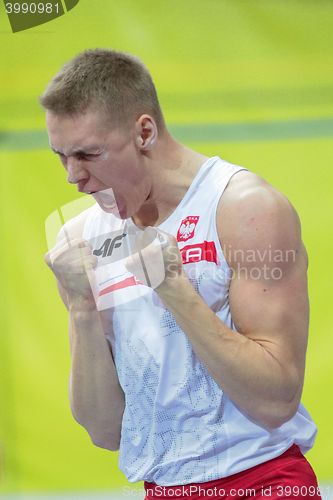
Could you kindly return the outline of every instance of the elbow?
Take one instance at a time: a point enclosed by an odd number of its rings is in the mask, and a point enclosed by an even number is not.
[[[262,405],[261,420],[262,425],[269,430],[273,430],[278,428],[293,418],[297,412],[300,403],[303,384],[298,381],[289,380],[288,385],[288,390],[284,395],[284,399],[275,400],[271,401],[267,406]]]
[[[120,439],[116,439],[115,437],[111,436],[99,436],[91,435],[90,433],[90,437],[93,444],[98,447],[106,449],[110,451],[118,451],[120,446]]]
[[[281,404],[277,407],[275,407],[275,411],[271,412],[266,412],[266,414],[261,416],[260,421],[261,425],[269,430],[273,430],[280,427],[294,417],[296,413],[298,408],[299,402],[295,402],[293,403],[285,404]]]
[[[74,419],[86,430],[89,435],[92,442],[95,446],[106,449],[112,451],[118,451],[120,446],[120,432],[118,437],[112,434],[104,435],[97,434],[94,430],[93,432],[88,425],[85,425],[73,412]]]

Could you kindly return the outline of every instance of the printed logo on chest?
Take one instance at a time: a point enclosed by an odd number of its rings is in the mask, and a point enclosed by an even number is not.
[[[187,216],[186,218],[182,220],[179,228],[177,234],[177,240],[178,242],[182,241],[186,241],[193,237],[195,232],[196,226],[199,220],[199,216]]]

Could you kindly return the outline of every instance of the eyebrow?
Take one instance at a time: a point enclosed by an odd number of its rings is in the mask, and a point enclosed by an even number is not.
[[[72,155],[79,154],[88,154],[94,151],[101,151],[101,146],[99,145],[93,145],[89,146],[72,150],[70,154]],[[50,145],[51,148],[54,153],[59,154],[64,154],[60,151],[59,151],[52,146]]]

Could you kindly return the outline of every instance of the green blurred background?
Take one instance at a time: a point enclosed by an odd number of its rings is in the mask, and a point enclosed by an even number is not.
[[[2,257],[0,261],[2,284],[0,347],[0,492],[77,491],[109,491],[129,485],[117,466],[117,454],[93,446],[87,433],[71,416],[68,399],[70,361],[66,312],[58,296],[52,275],[42,261],[46,246],[43,222],[52,211],[78,197],[75,187],[67,185],[64,173],[55,156],[47,148],[43,113],[36,100],[48,81],[66,60],[85,48],[109,47],[133,53],[141,57],[152,73],[166,118],[174,135],[191,147],[211,156],[218,155],[231,162],[243,165],[262,176],[287,195],[298,211],[302,222],[303,238],[309,253],[309,282],[312,311],[304,390],[302,400],[319,428],[316,444],[307,456],[322,483],[333,481],[332,450],[332,345],[331,328],[332,272],[329,259],[333,252],[332,218],[333,102],[333,2],[321,0],[154,0],[80,0],[79,4],[67,14],[39,27],[13,34],[2,4],[0,8],[0,38],[1,42],[0,149],[1,173],[0,186]]]

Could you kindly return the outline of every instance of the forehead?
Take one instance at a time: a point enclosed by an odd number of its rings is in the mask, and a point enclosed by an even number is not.
[[[131,135],[130,131],[113,125],[102,112],[94,111],[88,111],[84,113],[75,115],[62,115],[56,114],[50,111],[46,111],[46,123],[49,137],[49,141],[51,148],[58,152],[68,155],[77,150],[84,151],[93,148],[106,148],[116,151],[126,146],[130,139]]]
[[[63,140],[69,137],[71,141],[81,141],[91,137],[102,137],[106,135],[110,132],[110,125],[108,125],[106,120],[101,113],[95,112],[88,112],[76,115],[62,115],[56,114],[50,111],[46,111],[46,123],[49,135],[52,140]]]

